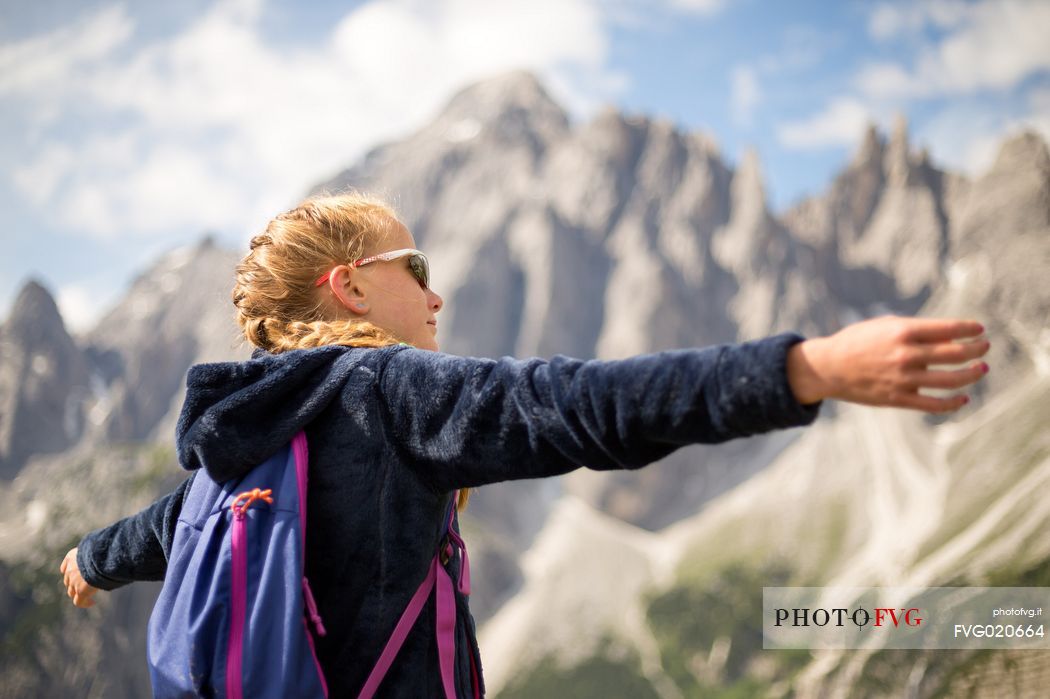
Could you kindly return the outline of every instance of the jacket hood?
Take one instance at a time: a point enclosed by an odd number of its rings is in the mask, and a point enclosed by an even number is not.
[[[241,476],[277,451],[336,399],[352,371],[368,353],[397,351],[400,347],[371,349],[332,345],[273,354],[257,348],[249,361],[196,364],[188,370],[186,396],[176,428],[177,453],[180,465],[189,470],[204,468],[217,483]]]

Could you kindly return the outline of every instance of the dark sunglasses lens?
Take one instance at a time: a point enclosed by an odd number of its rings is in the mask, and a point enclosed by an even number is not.
[[[422,255],[414,254],[409,259],[410,266],[413,273],[420,282],[425,286],[429,288],[429,266],[426,258]]]

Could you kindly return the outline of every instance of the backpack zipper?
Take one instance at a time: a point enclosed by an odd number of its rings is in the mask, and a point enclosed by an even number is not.
[[[243,639],[247,602],[247,524],[245,511],[254,502],[260,499],[272,505],[271,489],[255,489],[238,494],[230,505],[234,518],[231,542],[231,613],[226,674],[226,689],[228,699],[243,699]]]

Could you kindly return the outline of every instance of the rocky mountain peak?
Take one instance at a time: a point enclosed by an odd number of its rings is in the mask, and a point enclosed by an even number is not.
[[[875,164],[881,165],[884,156],[885,146],[876,126],[874,123],[869,123],[864,136],[858,149],[850,163],[850,169],[858,169]]]
[[[211,231],[205,231],[194,247],[195,250],[200,253],[204,253],[218,249],[218,246],[215,233]]]
[[[1006,176],[1020,168],[1041,170],[1050,177],[1050,152],[1045,141],[1038,133],[1031,129],[1025,129],[1008,138],[1002,145],[989,174],[1000,174]]]
[[[898,114],[895,118],[891,134],[885,153],[883,166],[887,175],[887,179],[892,183],[902,184],[907,182],[910,166],[910,158],[907,120],[902,114]]]
[[[192,363],[217,360],[246,353],[240,345],[230,293],[239,255],[220,246],[212,236],[205,235],[197,242],[168,250],[133,281],[124,298],[104,315],[97,325],[84,339],[97,364],[103,364],[114,406],[100,427],[109,439],[146,439],[155,428],[162,434],[170,434],[167,420],[184,388],[185,372]]]
[[[23,287],[17,297],[8,320],[0,333],[0,480],[12,479],[31,455],[65,450],[78,438],[83,429],[83,405],[88,395],[88,370],[82,354],[66,330],[55,300],[43,285],[31,279]]]
[[[1010,271],[1001,278],[988,278],[996,284],[996,293],[986,292],[985,296],[995,312],[988,315],[1030,319],[1038,324],[1044,321],[1047,293],[1043,292],[1047,256],[1050,252],[1046,247],[1045,231],[1050,224],[1050,155],[1045,141],[1036,131],[1026,130],[1012,135],[1003,143],[991,168],[973,183],[966,195],[955,200],[951,214],[956,224],[952,228],[952,248],[959,256],[979,254],[990,263]]]
[[[481,125],[509,125],[519,121],[541,131],[554,130],[565,130],[568,126],[567,114],[550,96],[534,74],[523,70],[516,70],[498,75],[467,87],[454,95],[438,119],[439,122],[460,123],[471,121]]]
[[[648,125],[648,120],[628,119],[617,109],[611,105],[606,105],[598,110],[590,122],[583,126],[582,130],[584,138],[593,139],[596,143],[611,144],[629,140],[633,129],[644,130]]]
[[[30,279],[24,285],[17,296],[5,328],[8,336],[21,338],[39,335],[43,329],[45,335],[51,335],[53,329],[59,329],[65,334],[63,320],[53,297],[41,283],[34,279]]]
[[[761,162],[757,150],[752,147],[745,151],[733,179],[733,199],[735,205],[742,205],[764,211],[766,204],[766,196]]]
[[[747,148],[732,179],[731,192],[730,219],[725,226],[716,232],[712,240],[712,252],[716,260],[724,267],[733,271],[740,278],[751,278],[755,273],[756,261],[760,259],[772,232],[767,211],[761,166],[757,152],[752,148]]]
[[[902,151],[907,152],[909,139],[908,130],[909,126],[906,116],[902,113],[898,113],[894,119],[889,144],[890,151]]]

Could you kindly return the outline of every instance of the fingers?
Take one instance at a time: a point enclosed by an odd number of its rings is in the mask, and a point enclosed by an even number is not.
[[[918,318],[914,318],[904,334],[905,340],[909,342],[925,343],[934,342],[943,342],[955,339],[978,336],[985,331],[979,322],[972,320]]]
[[[899,407],[909,408],[931,413],[945,413],[957,410],[969,402],[969,397],[963,394],[942,398],[938,398],[916,393],[902,395],[898,402]]]
[[[60,565],[60,572],[64,575],[66,572],[67,568],[69,568],[71,558],[75,563],[77,548],[75,547],[70,549],[64,557]]]
[[[77,549],[73,548],[67,553],[59,567],[63,577],[63,583],[66,588],[67,595],[76,607],[87,608],[94,606],[95,602],[93,598],[98,589],[89,584],[81,577],[75,558]]]
[[[926,365],[933,364],[960,364],[985,355],[990,348],[990,342],[986,340],[972,342],[947,342],[923,347],[918,353],[922,364]]]
[[[67,596],[72,600],[74,605],[85,609],[95,605],[94,596],[98,589],[83,582],[77,583],[69,581],[66,586]]]
[[[917,372],[914,376],[915,384],[919,387],[950,389],[957,389],[974,383],[985,375],[987,365],[981,361],[966,368],[948,371],[930,370]]]
[[[74,605],[83,608],[89,608],[95,605],[95,600],[93,599],[94,593],[94,588],[83,593],[74,592],[72,596]]]

